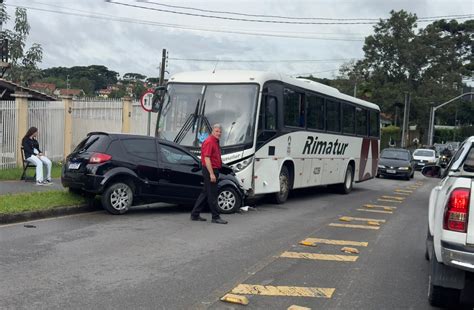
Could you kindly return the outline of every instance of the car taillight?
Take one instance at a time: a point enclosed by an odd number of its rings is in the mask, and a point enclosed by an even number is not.
[[[470,189],[464,188],[457,188],[452,191],[445,209],[444,218],[444,223],[443,228],[447,230],[455,231],[460,232],[467,232],[467,224],[469,211]]]
[[[93,153],[90,158],[89,161],[89,163],[94,164],[103,163],[109,161],[112,157],[111,155],[100,153]]]

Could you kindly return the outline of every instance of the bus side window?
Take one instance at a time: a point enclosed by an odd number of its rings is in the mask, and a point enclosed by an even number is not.
[[[259,133],[257,139],[258,144],[262,144],[272,138],[276,134],[277,122],[277,98],[273,96],[266,96],[263,101],[260,108],[258,130],[259,128]]]
[[[287,88],[284,88],[284,125],[291,127],[305,127],[305,103],[303,99],[303,95],[302,94]]]
[[[379,137],[380,124],[379,121],[379,112],[371,110],[369,114],[370,136],[373,137]]]
[[[367,136],[368,127],[367,116],[367,110],[357,107],[356,110],[356,134],[359,135],[363,136]]]
[[[355,116],[355,111],[354,106],[344,103],[343,104],[343,109],[342,107],[343,117],[343,133],[352,134],[356,133],[355,132],[355,120],[354,122]]]
[[[324,98],[310,94],[306,94],[307,108],[307,127],[310,129],[323,130],[325,129],[324,118],[325,120],[324,109]]]
[[[342,131],[341,130],[341,114],[340,103],[331,100],[327,100],[326,103],[326,127],[327,131],[338,132]]]

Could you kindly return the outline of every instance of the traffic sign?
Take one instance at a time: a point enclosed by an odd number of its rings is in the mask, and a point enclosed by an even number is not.
[[[152,107],[153,95],[154,94],[153,90],[147,90],[142,96],[140,100],[140,103],[142,107],[146,112],[150,112],[152,111]]]

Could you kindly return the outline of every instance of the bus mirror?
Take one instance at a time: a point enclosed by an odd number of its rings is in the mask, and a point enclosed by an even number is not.
[[[160,111],[166,92],[166,86],[158,86],[155,90],[153,95],[152,104],[152,112],[156,112]]]

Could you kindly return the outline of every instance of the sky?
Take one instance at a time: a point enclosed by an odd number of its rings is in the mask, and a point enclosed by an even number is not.
[[[159,11],[164,10],[186,13],[265,21],[284,21],[309,23],[334,21],[313,18],[371,20],[388,17],[391,10],[405,10],[420,17],[425,17],[467,14],[474,14],[474,0],[391,0],[387,1],[377,0],[214,0],[173,0],[64,0],[5,0],[8,14],[13,18],[16,5],[26,7],[31,28],[27,44],[38,43],[43,47],[43,61],[39,67],[103,65],[119,73],[136,72],[151,77],[158,76],[162,49],[168,50],[167,76],[183,71],[225,69],[267,70],[290,75],[310,74],[324,78],[333,78],[342,64],[351,60],[363,58],[363,38],[373,33],[373,24],[298,24],[255,22],[209,18]],[[202,10],[223,11],[265,16],[261,17],[206,12],[181,8],[175,8],[168,5],[194,8]],[[12,21],[2,27],[11,29]],[[420,23],[423,28],[428,23]],[[269,15],[281,17],[265,17]]]

